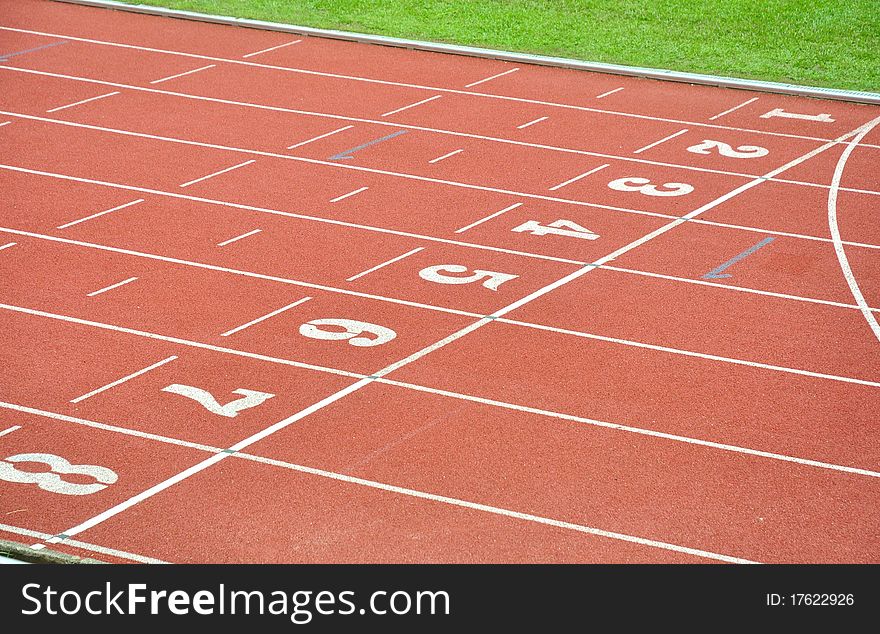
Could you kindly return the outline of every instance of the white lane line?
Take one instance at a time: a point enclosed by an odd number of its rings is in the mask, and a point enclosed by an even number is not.
[[[880,472],[861,468],[820,461],[756,449],[663,432],[651,429],[620,424],[594,419],[486,398],[380,377],[376,382],[398,387],[481,404],[588,425],[694,445],[725,451],[819,468],[876,478],[880,478]]]
[[[149,83],[154,85],[168,81],[177,78],[185,76],[205,70],[215,67],[214,63],[205,66],[184,72],[179,73],[174,75],[151,81]]]
[[[169,357],[128,375],[73,399],[68,402],[76,404],[93,396],[115,387],[144,374],[152,370],[179,358],[173,355]]]
[[[242,239],[261,232],[261,229],[255,229],[235,237],[229,239],[217,244],[218,247],[222,247]]]
[[[518,411],[536,414],[553,418],[651,436],[728,451],[860,475],[880,478],[880,472],[844,465],[825,462],[685,436],[676,435],[645,428],[625,425],[491,399],[385,378],[377,378],[377,382],[402,388]],[[275,364],[319,371],[325,373],[359,379],[369,378],[362,374],[274,357],[168,336],[26,308],[0,304],[0,308],[14,312],[97,328],[97,329],[123,333],[241,357],[250,358]],[[155,439],[165,442],[164,437],[126,429],[123,433]],[[0,402],[0,406],[39,414],[40,410],[30,410]],[[65,416],[59,419],[86,424],[80,419]],[[174,441],[179,444],[187,442],[186,446],[197,446],[186,441]],[[105,425],[93,423],[90,425],[110,429]]]
[[[134,281],[138,279],[137,277],[132,277],[127,279],[87,294],[88,297],[92,297],[116,288]]]
[[[519,68],[514,68],[491,76],[471,83],[466,85],[465,88],[470,88],[492,80],[515,72],[519,70]]]
[[[524,203],[518,202],[478,220],[455,231],[456,234],[461,233],[490,220],[522,205]]]
[[[597,99],[601,99],[610,95],[618,92],[624,90],[624,89],[625,88],[621,87],[620,88],[614,89],[601,94],[596,96],[595,98]]]
[[[223,333],[220,336],[226,337],[241,331],[249,327],[275,316],[304,303],[312,299],[311,297],[305,297],[294,302],[244,324]]]
[[[118,91],[108,93],[104,94],[94,97],[82,100],[47,110],[46,113],[52,113],[86,103],[112,96],[120,94],[120,92]]]
[[[7,435],[17,430],[22,428],[22,426],[18,425],[14,425],[0,432],[0,437]]]
[[[555,191],[565,186],[575,182],[585,177],[593,174],[609,166],[609,164],[604,164],[595,168],[549,188],[549,191]]]
[[[443,95],[436,95],[425,99],[405,106],[385,113],[379,116],[384,117],[401,112],[406,110],[440,98]]]
[[[9,123],[13,123],[10,121],[6,121],[4,122],[0,122],[0,127],[2,127],[11,124]]]
[[[219,103],[256,109],[290,113],[344,121],[350,121],[430,132],[438,134],[489,141],[498,143],[601,158],[620,160],[635,163],[677,168],[683,170],[749,178],[756,178],[756,174],[728,171],[683,164],[670,163],[639,158],[632,155],[619,155],[534,143],[520,140],[495,137],[407,124],[398,124],[385,121],[352,117],[241,102],[127,85],[43,72],[35,70],[33,74],[126,88],[133,90],[214,103]],[[51,122],[58,124],[155,139],[221,149],[229,149],[252,154],[307,161],[315,160],[287,155],[188,141],[183,139],[144,134],[59,120],[3,111],[0,114],[20,118]],[[785,179],[770,179],[775,181],[816,188],[828,189],[829,185]],[[880,191],[875,191],[841,187],[841,191],[849,191],[880,195]],[[0,65],[0,70],[32,72],[26,69]],[[752,130],[720,126],[708,126],[714,128],[737,131],[756,132]],[[823,142],[827,139],[789,135],[781,135],[803,139]],[[880,148],[864,143],[864,147]],[[330,162],[321,162],[318,164],[335,164]],[[671,120],[678,123],[690,123]]]
[[[350,129],[354,127],[353,125],[348,125],[332,131],[309,139],[292,145],[287,147],[287,149],[294,149],[305,145],[324,138],[328,137],[340,132]]]
[[[685,283],[712,287],[731,291],[748,293],[777,298],[850,309],[860,309],[857,305],[834,301],[801,296],[726,284],[700,279],[679,277],[667,274],[663,274],[605,264],[601,267],[606,270]],[[871,308],[872,311],[880,312],[880,308]]]
[[[261,50],[247,54],[241,56],[246,59],[257,55],[275,50],[299,43],[303,40],[298,39],[293,41]]]
[[[880,341],[880,325],[867,303],[854,276],[844,249],[838,224],[837,211],[838,190],[846,163],[858,143],[875,127],[880,123],[880,117],[877,117],[862,127],[859,132],[848,144],[844,150],[837,164],[834,172],[828,199],[828,221],[837,258],[844,277],[855,300],[876,338]]]
[[[569,522],[472,501],[422,491],[376,481],[319,469],[250,454],[237,454],[239,458],[259,462],[338,481],[371,488],[392,493],[471,510],[595,536],[688,555],[700,558],[728,563],[745,564],[754,564],[759,562],[718,553],[632,535]]]
[[[355,485],[384,491],[390,493],[449,505],[597,536],[731,563],[755,563],[751,561],[664,542],[530,514],[458,498],[450,497],[306,466],[243,452],[236,448],[240,445],[242,449],[294,422],[293,417],[304,417],[301,412],[272,426],[275,430],[269,433],[265,430],[254,436],[261,436],[253,440],[248,439],[229,449],[233,454],[215,447],[198,446],[175,439],[152,435],[151,440],[201,449],[214,455],[191,468],[62,533],[51,535],[29,531],[29,536],[51,543],[64,542],[72,546],[79,542],[69,538],[98,524],[150,497],[228,457],[246,460]],[[82,424],[131,435],[130,430],[17,405],[0,402],[1,407],[76,424]],[[351,386],[342,391],[354,391]]]
[[[741,128],[632,113],[525,98],[414,84],[352,76],[281,66],[277,66],[248,61],[152,48],[76,37],[69,37],[37,31],[0,26],[0,30],[58,37],[105,46],[126,48],[226,63],[299,74],[329,77],[366,83],[398,86],[453,94],[457,94],[524,103],[630,118],[755,133],[761,135],[824,141],[830,139],[756,129]],[[44,72],[16,67],[0,66],[0,70],[7,70],[60,77],[91,83],[149,91],[147,87],[131,86],[93,79]],[[196,95],[177,94],[177,95],[195,99],[204,99]],[[358,120],[350,117],[335,117],[341,119]],[[603,96],[621,90],[621,88],[602,95]],[[879,144],[865,146],[880,148]],[[253,107],[272,107],[249,104]]]
[[[360,188],[340,196],[330,200],[331,203],[335,203],[345,199],[351,196],[353,196],[368,189],[369,188],[365,186]]]
[[[221,170],[196,179],[187,182],[180,185],[181,189],[196,183],[206,180],[242,167],[254,163],[255,159],[252,159],[241,163]]]
[[[548,116],[544,116],[528,122],[523,124],[516,127],[516,129],[524,129],[538,123],[548,119]]]
[[[11,247],[16,245],[18,243],[14,242],[10,242],[0,246],[0,251]]]
[[[722,112],[713,116],[709,118],[710,121],[715,120],[725,115],[737,110],[758,100],[758,97],[754,97],[740,104]]]
[[[76,540],[66,540],[67,545],[97,553],[111,556],[146,564],[167,564],[165,561],[128,552]],[[22,528],[16,526],[0,523],[0,530],[15,534],[45,541],[51,539],[53,536],[49,534]]]
[[[379,269],[399,261],[409,256],[424,250],[424,247],[418,247],[406,253],[391,259],[364,271],[346,279],[346,281],[351,282]]]
[[[428,161],[429,164],[434,164],[459,153],[463,152],[463,149],[458,149]]]
[[[667,141],[677,137],[688,132],[688,129],[683,129],[679,131],[634,151],[633,154],[639,154],[647,150],[657,146]]]
[[[144,199],[138,199],[110,209],[93,214],[77,220],[72,221],[55,228],[59,229],[64,229],[78,224],[101,216],[113,212],[144,202]]]

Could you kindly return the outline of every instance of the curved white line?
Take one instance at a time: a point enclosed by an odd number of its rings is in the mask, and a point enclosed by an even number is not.
[[[837,200],[840,183],[845,165],[854,149],[869,132],[880,123],[880,116],[863,125],[860,132],[849,141],[837,164],[829,190],[828,205],[828,221],[834,247],[841,269],[857,305],[868,323],[876,338],[880,341],[880,325],[867,303],[854,276],[845,253],[837,221]]]

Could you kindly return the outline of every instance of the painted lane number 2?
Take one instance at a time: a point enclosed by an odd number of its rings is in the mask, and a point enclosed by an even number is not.
[[[162,391],[179,395],[188,398],[197,402],[210,412],[217,415],[233,419],[240,411],[256,407],[275,395],[242,388],[233,390],[233,394],[240,394],[241,398],[228,402],[224,405],[220,404],[212,394],[202,388],[179,384],[173,384],[161,389]]]
[[[684,183],[678,183],[672,182],[663,184],[661,189],[657,186],[651,183],[650,179],[637,177],[625,177],[609,182],[608,187],[616,191],[633,192],[638,192],[644,195],[652,196],[665,197],[682,196],[690,193],[694,190],[694,186]]]
[[[473,283],[483,280],[482,286],[493,291],[497,291],[499,286],[505,282],[518,278],[517,275],[475,269],[472,275],[462,277],[447,275],[447,273],[461,274],[470,271],[466,266],[451,264],[430,266],[420,271],[418,276],[427,281],[442,284],[457,285]]]
[[[0,479],[8,482],[24,484],[36,484],[40,489],[53,493],[65,495],[89,495],[97,492],[116,482],[118,477],[114,471],[105,467],[93,465],[75,465],[57,455],[45,453],[26,453],[11,456],[0,462]],[[49,467],[49,471],[33,472],[22,470],[16,466],[20,463],[41,463]],[[89,476],[98,482],[86,484],[69,482],[64,479],[63,475]]]
[[[718,154],[726,157],[743,159],[758,158],[765,156],[769,154],[769,150],[759,146],[745,145],[739,146],[735,149],[730,145],[723,142],[711,140],[705,140],[701,143],[687,148],[688,152],[707,155],[711,154],[713,149],[717,150]]]

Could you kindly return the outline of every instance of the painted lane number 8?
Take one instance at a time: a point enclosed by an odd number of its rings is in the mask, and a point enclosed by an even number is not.
[[[0,462],[0,479],[8,482],[24,484],[36,484],[40,489],[53,493],[65,495],[89,495],[97,492],[116,482],[118,477],[114,471],[106,467],[91,465],[73,465],[67,460],[57,455],[45,453],[26,453],[11,456]],[[16,466],[20,463],[41,463],[49,467],[49,471],[33,472],[22,470]],[[89,476],[98,482],[84,484],[69,482],[64,479],[63,475]]]
[[[482,286],[493,291],[497,291],[499,286],[505,282],[518,278],[518,275],[475,269],[472,275],[462,277],[447,275],[447,273],[466,273],[470,270],[466,266],[451,264],[430,266],[420,271],[419,276],[425,280],[440,284],[457,285],[473,283],[483,280]]]

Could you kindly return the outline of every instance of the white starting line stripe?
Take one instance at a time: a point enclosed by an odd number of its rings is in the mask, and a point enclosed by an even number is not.
[[[328,137],[340,132],[350,129],[354,127],[353,125],[348,125],[332,131],[309,139],[295,144],[287,147],[287,149],[294,149],[324,138]]]
[[[182,189],[196,183],[203,181],[228,172],[245,166],[254,163],[256,159],[252,159],[241,163],[221,170],[196,179],[187,182],[180,185]]]
[[[679,131],[650,144],[643,147],[633,152],[635,154],[639,154],[647,150],[657,146],[667,141],[677,137],[684,134],[688,132],[688,129],[683,129]]]
[[[600,99],[606,97],[610,95],[618,92],[624,90],[624,89],[625,88],[621,87],[606,92],[596,96],[595,99]]]
[[[56,227],[58,229],[64,229],[78,224],[101,216],[113,212],[144,202],[144,199],[138,199],[133,201],[132,201],[107,210],[96,213],[91,215]]]
[[[521,125],[517,126],[517,129],[524,129],[538,123],[548,119],[550,117],[548,116],[543,116],[545,117],[541,117],[534,120]]]
[[[360,188],[340,196],[330,200],[331,203],[335,203],[345,199],[351,196],[353,196],[370,188],[366,186]]]
[[[110,383],[71,400],[69,403],[76,404],[86,399],[117,386],[130,380],[177,359],[177,356],[173,355],[169,357],[144,368]]]
[[[518,68],[511,69],[471,83],[466,85],[465,88],[470,88],[492,80],[515,72],[519,70]]]
[[[17,430],[22,428],[23,427],[19,425],[15,425],[11,427],[6,429],[1,432],[0,433],[0,437],[7,435]]]
[[[459,153],[463,152],[463,149],[458,149],[453,151],[436,158],[427,162],[430,164],[434,164]]]
[[[205,66],[159,79],[148,82],[151,84],[157,84],[162,83],[169,80],[181,77],[205,70],[217,66],[214,64],[210,64]]]
[[[299,300],[246,323],[221,334],[220,336],[226,337],[236,333],[288,310],[306,302],[312,299],[311,297],[304,297]]]
[[[229,239],[217,244],[218,247],[222,247],[242,239],[261,232],[261,229],[255,229],[235,237]]]
[[[350,282],[360,278],[370,273],[401,260],[409,256],[419,252],[425,249],[425,247],[418,247],[406,253],[391,259],[364,271],[346,279],[346,281]]]
[[[0,246],[0,251],[11,247],[16,245],[18,243],[14,242],[10,242]]]
[[[0,122],[0,127],[2,127],[10,124],[12,122],[10,121],[6,121],[4,122]]]
[[[120,94],[119,90],[109,93],[86,99],[65,105],[50,109],[45,112],[52,113],[86,103],[97,100],[105,98],[111,96]]]
[[[737,110],[758,100],[758,97],[754,97],[740,104],[722,112],[709,118],[710,121],[715,120],[725,115]]]
[[[242,58],[249,58],[257,55],[275,50],[282,48],[302,42],[301,38],[296,40],[279,45],[268,48],[258,51],[243,55]]]
[[[522,205],[524,203],[518,202],[520,203],[515,203],[503,209],[463,227],[455,231],[455,233],[462,233],[472,228],[490,220]]]
[[[600,166],[572,178],[559,184],[549,188],[549,191],[555,191],[567,185],[575,182],[585,177],[595,173],[609,166],[609,164],[604,164]]]
[[[134,281],[138,279],[137,277],[132,277],[127,279],[98,290],[92,292],[87,294],[88,297],[92,297],[116,288]]]
[[[382,114],[381,116],[384,117],[415,107],[434,100],[438,99],[443,95],[436,95],[417,102]]]

